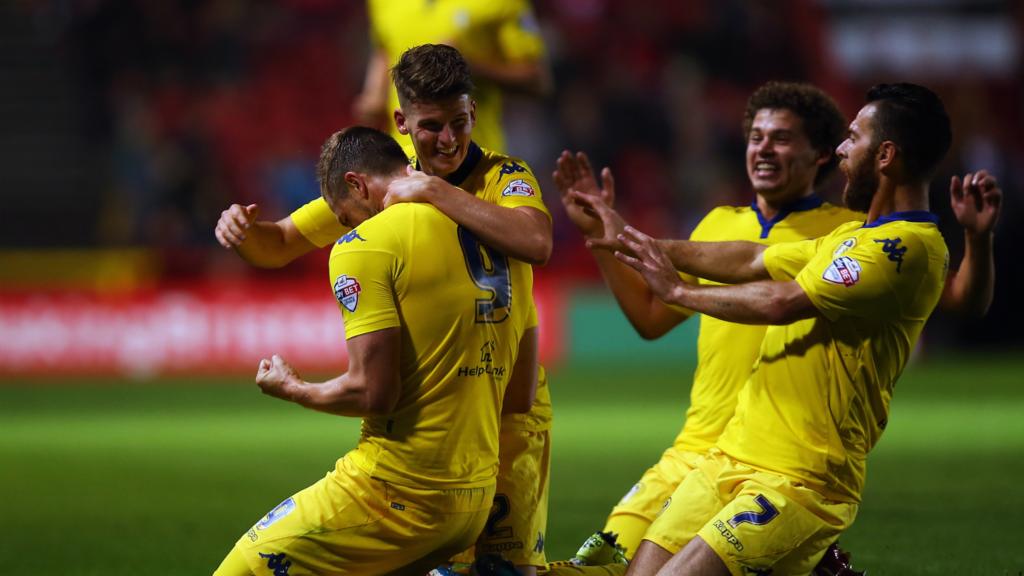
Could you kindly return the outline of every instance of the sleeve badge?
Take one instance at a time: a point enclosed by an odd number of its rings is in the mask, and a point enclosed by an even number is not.
[[[334,291],[336,298],[341,305],[350,312],[354,312],[357,308],[359,296],[361,288],[356,278],[345,275],[340,275],[337,279],[334,285]]]
[[[530,184],[521,179],[517,179],[511,181],[504,189],[502,193],[502,197],[514,196],[531,197],[535,195],[534,190]]]
[[[834,284],[841,284],[847,287],[854,285],[859,281],[862,268],[858,261],[848,256],[840,256],[833,261],[823,274],[823,279]]]

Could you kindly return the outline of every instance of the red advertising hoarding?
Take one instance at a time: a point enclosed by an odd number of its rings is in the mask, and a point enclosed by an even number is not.
[[[249,282],[173,284],[158,289],[121,294],[61,291],[0,293],[0,374],[103,375],[145,376],[176,374],[235,374],[255,372],[259,359],[279,353],[301,372],[340,372],[347,364],[342,318],[328,286],[317,282]],[[536,294],[541,323],[541,358],[546,363],[555,361],[560,353],[562,322],[558,294],[540,289]]]

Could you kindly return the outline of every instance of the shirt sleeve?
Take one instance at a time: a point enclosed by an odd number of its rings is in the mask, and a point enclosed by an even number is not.
[[[503,164],[492,184],[499,192],[496,204],[503,207],[514,208],[525,206],[535,208],[551,218],[550,213],[543,201],[539,184],[531,169],[524,161],[514,158],[509,158]]]
[[[390,239],[377,228],[374,245],[369,247],[356,242],[336,245],[332,250],[329,267],[333,290],[344,319],[346,340],[359,335],[400,326],[395,287],[400,267],[399,262],[398,242],[392,233]]]
[[[900,314],[900,300],[899,285],[909,286],[918,284],[915,274],[906,271],[898,273],[895,266],[878,245],[869,238],[861,238],[857,244],[848,250],[836,254],[828,245],[818,252],[795,278],[819,312],[832,321],[844,316],[867,318],[890,318]]]
[[[293,212],[290,216],[298,231],[309,241],[316,246],[322,248],[336,241],[350,230],[342,226],[323,198],[320,197],[302,206]]]
[[[801,271],[813,258],[821,245],[821,239],[812,239],[793,242],[786,242],[773,245],[768,247],[763,254],[763,260],[765,267],[772,279],[782,281],[794,280]]]

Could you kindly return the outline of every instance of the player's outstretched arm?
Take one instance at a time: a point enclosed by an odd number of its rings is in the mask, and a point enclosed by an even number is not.
[[[673,264],[658,242],[628,226],[620,239],[627,251],[616,251],[615,256],[641,274],[655,293],[665,301],[730,322],[749,324],[764,324],[783,325],[818,314],[815,307],[798,282],[757,281],[729,286],[698,286],[685,283],[678,275]]]
[[[757,243],[740,241],[728,242],[700,242],[684,240],[656,240],[657,244],[676,270],[698,277],[718,282],[733,284],[769,279],[770,275],[764,265],[763,256],[766,246]],[[623,239],[630,230],[634,233],[639,232],[627,225],[620,215],[600,199],[574,191],[569,194],[574,201],[583,205],[599,217],[604,225],[602,238],[591,238],[586,241],[587,248],[629,253],[629,248]]]
[[[489,38],[496,50],[479,51],[470,46],[480,40],[458,35],[444,42],[459,49],[469,66],[471,75],[476,79],[484,80],[496,85],[503,91],[539,96],[549,95],[553,88],[552,75],[549,62],[544,54],[543,43],[531,9],[518,3],[494,3],[495,7],[504,6],[501,10],[503,14],[488,31]],[[471,28],[466,28],[465,32],[470,33]]]
[[[381,47],[375,47],[368,60],[362,91],[356,98],[353,105],[353,112],[357,122],[363,125],[386,130],[389,124],[390,116],[387,106],[390,83],[388,72],[389,64],[387,54]]]
[[[487,80],[498,86],[505,91],[525,94],[539,97],[548,95],[552,92],[553,83],[550,69],[545,59],[525,60],[506,62],[465,56],[473,77]]]
[[[276,222],[257,220],[260,208],[255,204],[245,206],[233,204],[221,213],[221,216],[215,228],[215,235],[219,243],[226,248],[235,250],[247,262],[260,268],[278,268],[313,250],[315,246],[300,233],[290,216]]]
[[[533,327],[525,331],[520,341],[517,359],[510,377],[504,396],[502,408],[502,414],[518,413],[526,413],[530,411],[535,399],[538,380],[539,340],[537,327]]]
[[[994,231],[1000,212],[1002,193],[995,178],[983,170],[975,173],[968,173],[961,179],[957,176],[952,177],[950,185],[950,196],[951,206],[958,221],[964,228],[964,254],[958,270],[949,272],[939,305],[945,310],[968,316],[981,317],[988,311],[994,295],[995,273],[993,250]]]
[[[534,208],[523,206],[512,208],[499,206],[471,195],[436,176],[430,176],[410,168],[409,176],[391,181],[384,202],[385,206],[402,202],[424,202],[432,204],[453,220],[473,233],[485,244],[507,256],[535,265],[544,265],[550,257],[552,248],[552,237],[551,222],[547,215]]]
[[[689,315],[669,307],[653,293],[642,277],[636,271],[620,262],[607,250],[597,250],[592,253],[605,281],[623,312],[639,335],[646,339],[657,339],[686,319]],[[583,151],[573,154],[566,149],[558,158],[553,176],[566,213],[585,239],[604,237],[604,226],[597,214],[572,199],[571,193],[575,192],[598,198],[608,206],[614,206],[614,178],[609,168],[605,167],[601,172],[601,186],[597,181],[588,157]]]
[[[255,381],[264,393],[299,404],[308,408],[337,415],[361,417],[387,414],[393,410],[399,400],[401,388],[399,370],[400,331],[398,327],[381,330],[353,337],[347,341],[349,356],[349,371],[324,383],[313,383],[302,380],[298,373],[279,356],[275,355],[270,359],[261,359]]]

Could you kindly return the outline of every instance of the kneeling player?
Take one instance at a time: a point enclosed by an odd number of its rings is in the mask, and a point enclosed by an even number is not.
[[[331,280],[344,318],[350,358],[349,372],[320,384],[305,383],[281,357],[261,361],[256,380],[264,392],[321,411],[364,418],[360,441],[325,478],[283,502],[243,535],[215,574],[421,574],[473,543],[483,528],[492,505],[498,462],[498,436],[501,411],[527,411],[531,407],[536,384],[536,320],[525,296],[532,290],[532,271],[527,264],[509,259],[482,245],[473,234],[427,204],[400,204],[382,211],[387,182],[405,173],[406,159],[400,147],[387,135],[363,127],[335,133],[325,145],[317,168],[322,191],[338,218],[360,228],[350,241],[335,244],[330,260]]]

